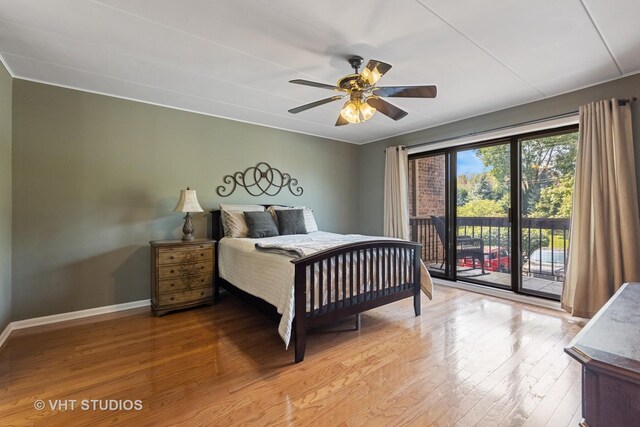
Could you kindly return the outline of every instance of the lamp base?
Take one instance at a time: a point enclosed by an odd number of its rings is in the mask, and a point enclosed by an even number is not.
[[[193,234],[194,230],[191,219],[191,215],[188,211],[185,217],[184,216],[185,221],[184,225],[182,229],[183,233],[182,241],[193,241],[195,238]]]

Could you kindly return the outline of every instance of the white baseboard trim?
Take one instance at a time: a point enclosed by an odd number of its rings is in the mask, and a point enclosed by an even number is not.
[[[561,307],[559,302],[547,300],[546,299],[523,295],[512,293],[514,292],[469,283],[456,282],[434,278],[432,279],[435,285],[436,284],[469,291],[482,294],[510,300],[565,312]]]
[[[141,300],[124,303],[64,313],[10,322],[0,336],[0,348],[13,331],[33,327],[89,317],[117,312],[136,308],[145,307],[150,305],[150,300]]]
[[[17,330],[32,327],[56,323],[110,313],[148,306],[150,305],[150,300],[139,300],[141,301],[136,301],[88,309],[71,312],[28,319],[11,322],[12,330]]]
[[[5,327],[4,331],[0,335],[0,349],[4,343],[8,338],[12,330],[12,323],[10,323]]]

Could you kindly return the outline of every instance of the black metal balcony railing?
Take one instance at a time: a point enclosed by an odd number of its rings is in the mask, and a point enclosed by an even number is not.
[[[570,219],[542,218],[521,218],[522,234],[522,261],[523,273],[531,276],[549,278],[561,281],[566,267]],[[511,226],[508,218],[488,217],[457,217],[458,237],[463,235],[483,239],[486,254],[496,249],[509,251],[507,272],[511,272]],[[430,217],[410,217],[411,240],[422,244],[422,259],[431,264],[443,264],[445,255],[444,246],[435,228],[432,224]]]

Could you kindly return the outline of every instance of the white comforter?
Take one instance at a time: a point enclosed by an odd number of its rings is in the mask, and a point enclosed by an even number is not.
[[[291,262],[292,256],[257,250],[256,242],[269,247],[272,243],[285,243],[304,248],[305,255],[342,244],[371,240],[377,240],[385,238],[359,235],[343,235],[325,232],[316,232],[303,235],[278,236],[270,238],[255,239],[245,238],[224,238],[220,240],[218,247],[219,254],[218,259],[219,276],[240,289],[273,305],[282,316],[278,329],[280,335],[288,348],[290,340],[294,315],[294,266]],[[432,286],[431,278],[423,267],[422,281],[423,289],[430,298]]]
[[[294,258],[305,256],[346,244],[377,240],[400,240],[395,239],[353,234],[344,235],[326,232],[314,232],[314,233],[294,235],[277,236],[269,238],[258,239],[255,245],[257,249],[284,254]]]

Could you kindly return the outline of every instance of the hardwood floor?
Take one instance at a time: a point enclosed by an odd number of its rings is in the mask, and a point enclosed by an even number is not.
[[[424,300],[422,317],[414,317],[410,299],[362,314],[362,329],[355,332],[351,321],[309,333],[305,362],[293,365],[293,347],[286,351],[273,322],[229,295],[215,306],[174,313],[156,319],[146,308],[15,332],[0,351],[0,425],[92,425],[115,424],[142,425],[310,425],[383,425],[576,426],[580,418],[580,366],[562,351],[583,325],[561,313],[438,285],[434,301]],[[141,401],[142,410],[94,410],[80,407],[83,400]],[[51,410],[50,403],[67,399],[67,409]],[[33,406],[38,399],[45,402],[45,409],[38,411]],[[75,409],[70,409],[71,400],[77,400]]]

